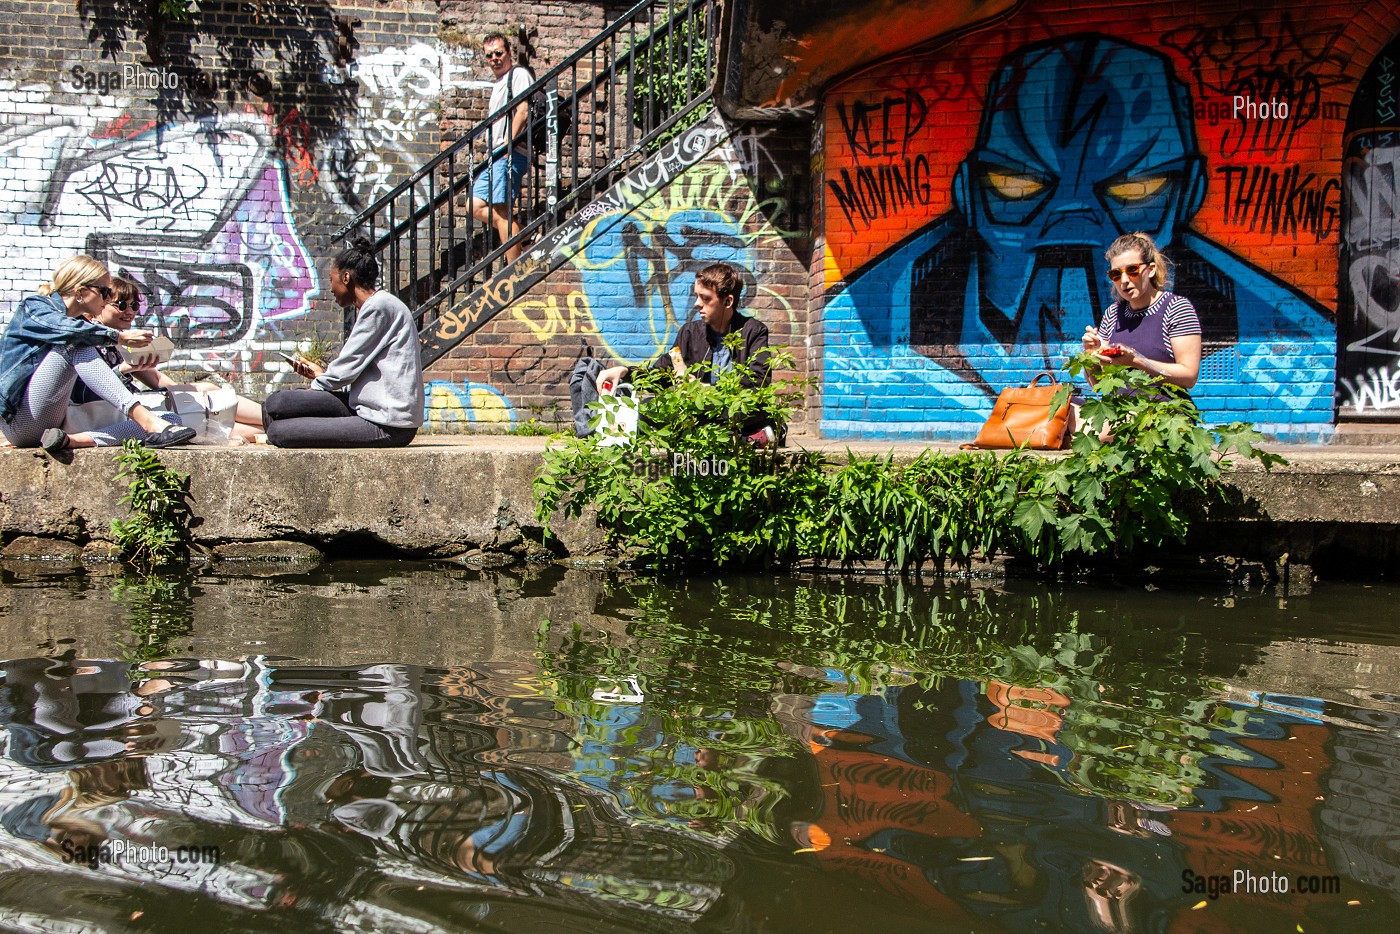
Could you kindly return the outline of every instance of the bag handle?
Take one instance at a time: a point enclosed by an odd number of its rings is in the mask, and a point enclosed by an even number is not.
[[[1049,371],[1043,371],[1033,378],[1028,387],[1034,387],[1039,384],[1042,378],[1048,378],[1050,385],[1058,385],[1059,382],[1054,374]]]

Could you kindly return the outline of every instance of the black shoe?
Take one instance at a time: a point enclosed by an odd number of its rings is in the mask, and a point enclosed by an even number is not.
[[[60,428],[48,428],[41,434],[41,445],[46,452],[53,454],[66,450],[68,446],[68,435]]]
[[[187,426],[179,426],[171,425],[156,433],[150,434],[142,441],[145,447],[157,449],[187,444],[195,438],[196,434],[195,429]]]

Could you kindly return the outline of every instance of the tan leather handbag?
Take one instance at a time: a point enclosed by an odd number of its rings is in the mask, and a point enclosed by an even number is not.
[[[1070,409],[1068,395],[1060,408],[1052,410],[1053,399],[1061,387],[1052,373],[1044,372],[1035,377],[1028,387],[1009,387],[1001,391],[990,415],[975,439],[973,447],[992,449],[1008,449],[1022,446],[1039,450],[1057,450],[1063,446]],[[1040,385],[1042,380],[1048,380],[1047,385]]]

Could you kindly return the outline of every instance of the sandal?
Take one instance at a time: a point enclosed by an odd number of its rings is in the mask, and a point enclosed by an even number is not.
[[[193,427],[170,425],[158,432],[150,434],[144,439],[143,445],[148,448],[158,449],[187,444],[196,437],[196,432]]]
[[[49,428],[42,433],[40,442],[43,449],[51,455],[66,450],[69,445],[67,434],[60,428]]]

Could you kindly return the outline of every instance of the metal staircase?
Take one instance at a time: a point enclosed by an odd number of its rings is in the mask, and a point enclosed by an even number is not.
[[[489,165],[490,120],[482,121],[347,224],[336,239],[360,233],[372,239],[380,261],[382,286],[401,298],[415,314],[424,343],[424,364],[431,364],[567,258],[548,248],[563,224],[649,161],[664,161],[679,135],[711,112],[717,52],[718,0],[643,0],[506,105],[507,113],[524,101],[531,101],[532,124],[544,124],[526,136],[532,159],[515,212],[519,225],[502,244],[489,223],[476,220],[469,209],[473,178]],[[505,251],[515,244],[530,245],[515,263],[506,262]]]

